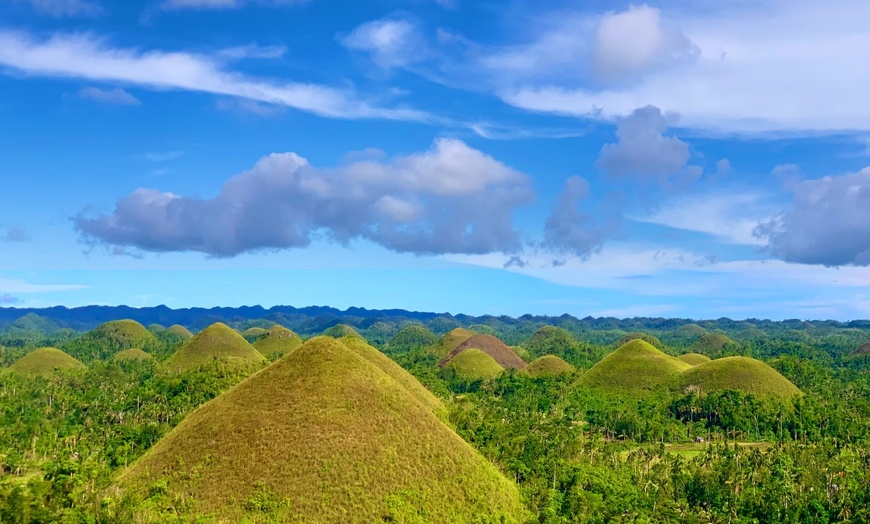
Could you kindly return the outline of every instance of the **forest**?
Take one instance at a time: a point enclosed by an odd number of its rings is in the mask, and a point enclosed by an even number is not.
[[[416,522],[478,522],[599,523],[624,522],[811,523],[870,522],[870,325],[831,322],[652,319],[577,319],[573,317],[519,317],[409,316],[405,312],[320,315],[202,316],[184,326],[146,325],[121,318],[71,322],[32,311],[0,324],[0,513],[1,523],[206,522],[330,522],[337,505],[353,521]],[[363,386],[378,380],[380,396],[419,410],[389,421],[415,420],[429,450],[440,445],[456,456],[483,457],[479,469],[455,471],[433,458],[425,467],[429,474],[493,480],[518,499],[516,510],[495,516],[484,498],[469,492],[464,506],[444,506],[440,489],[456,489],[453,484],[415,489],[421,467],[411,446],[396,449],[389,479],[408,479],[404,489],[377,498],[363,459],[351,473],[337,458],[329,474],[320,471],[323,493],[346,493],[348,478],[359,480],[357,503],[311,501],[313,488],[285,487],[285,480],[248,480],[240,499],[205,492],[179,468],[159,462],[162,444],[193,449],[184,428],[242,423],[215,418],[215,403],[247,402],[246,418],[267,414],[258,405],[283,398],[294,383],[312,402],[294,396],[295,416],[315,431],[326,431],[316,402],[361,406],[347,416],[379,416],[379,402],[364,404]],[[341,432],[378,443],[378,430],[345,423]],[[381,367],[360,379],[353,370],[370,361]],[[159,478],[142,473],[143,465],[175,472]],[[330,449],[323,452],[352,460],[355,449]],[[265,435],[271,421],[260,421],[260,434]],[[234,478],[242,473],[221,469],[220,474]],[[351,360],[346,350],[369,360]],[[298,448],[278,451],[297,457]],[[201,475],[210,475],[207,460]]]

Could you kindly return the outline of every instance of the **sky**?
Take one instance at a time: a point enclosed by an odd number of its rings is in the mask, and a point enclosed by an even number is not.
[[[0,307],[108,305],[191,307],[273,305],[391,308],[470,314],[532,314],[621,317],[870,319],[870,165],[870,4],[864,0],[736,0],[631,2],[521,0],[4,0],[0,13]]]

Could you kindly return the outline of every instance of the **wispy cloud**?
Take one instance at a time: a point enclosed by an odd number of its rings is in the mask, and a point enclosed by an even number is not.
[[[183,152],[175,150],[177,151],[153,152],[145,153],[143,156],[144,159],[154,163],[164,162],[172,160],[179,158],[183,156]]]
[[[224,58],[233,59],[275,59],[283,57],[287,51],[287,47],[279,45],[261,46],[253,44],[225,48],[218,51],[217,55]]]
[[[102,89],[97,87],[90,86],[81,88],[78,92],[79,98],[87,99],[109,104],[124,105],[140,105],[141,101],[137,98],[125,90],[121,88]]]
[[[88,286],[72,284],[36,284],[22,280],[16,279],[6,279],[0,278],[0,293],[18,294],[45,293],[63,291],[70,291],[84,289]]]
[[[57,18],[67,17],[88,16],[93,16],[101,14],[103,10],[100,5],[94,2],[85,0],[11,0],[30,4],[35,11]]]
[[[209,9],[237,9],[245,6],[251,4],[271,7],[290,6],[308,3],[311,0],[165,0],[161,5],[162,9],[169,10],[200,9],[204,10]]]

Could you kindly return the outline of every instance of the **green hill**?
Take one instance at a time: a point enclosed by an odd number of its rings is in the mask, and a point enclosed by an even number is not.
[[[708,330],[697,324],[692,323],[681,326],[676,330],[679,335],[686,337],[700,337],[705,335],[709,333]]]
[[[677,356],[676,358],[690,365],[694,366],[708,362],[711,360],[708,356],[697,353],[688,353],[681,355]]]
[[[46,347],[32,351],[11,365],[7,370],[26,376],[50,376],[58,372],[86,368],[81,362],[70,356],[57,348]]]
[[[254,341],[258,338],[266,334],[267,330],[261,327],[251,327],[240,333],[244,338],[250,342]]]
[[[123,350],[133,348],[150,348],[159,342],[154,334],[147,329],[141,324],[133,320],[126,319],[103,323],[91,331],[68,343],[63,345],[63,349],[71,356],[83,361],[100,360],[111,358],[115,354]]]
[[[296,333],[280,325],[275,325],[253,343],[253,347],[260,353],[272,361],[277,357],[288,354],[303,344],[303,340]]]
[[[607,390],[634,393],[659,389],[667,389],[676,383],[681,372],[692,367],[690,365],[664,353],[643,340],[635,339],[625,344],[612,353],[606,356],[585,373],[580,379],[581,384]]]
[[[521,505],[518,489],[394,379],[339,341],[318,336],[285,357],[194,411],[118,479],[119,488],[131,496],[138,522],[162,522],[183,500],[185,521],[203,515],[220,522],[251,521],[368,524],[374,522],[476,522],[482,517],[506,523],[526,522],[528,515]],[[251,501],[268,501],[271,514],[262,514],[262,505]]]
[[[470,326],[469,325],[468,330],[479,334],[487,334],[497,336],[498,332],[495,328],[486,324],[474,324]]]
[[[556,355],[562,359],[576,363],[583,359],[586,355],[578,341],[568,332],[562,328],[551,326],[544,326],[536,331],[522,346],[528,351],[530,358],[535,358],[547,355]]]
[[[118,361],[139,361],[150,360],[154,357],[148,353],[137,348],[134,348],[122,351],[114,355],[113,360]]]
[[[422,349],[433,345],[438,342],[438,337],[434,334],[422,324],[411,324],[401,329],[396,335],[392,337],[384,347],[384,352],[388,354],[403,354]]]
[[[158,333],[166,330],[165,326],[162,325],[157,323],[153,323],[148,325],[146,329],[150,332],[153,333]]]
[[[634,332],[627,334],[621,338],[619,340],[616,344],[618,348],[634,340],[641,340],[660,350],[664,350],[665,347],[661,340],[654,336],[646,333]]]
[[[802,394],[798,388],[766,363],[747,357],[736,356],[713,360],[693,367],[681,374],[679,381],[680,390],[699,388],[701,393],[726,390],[736,390],[754,394],[760,397],[792,398]]]
[[[689,348],[691,352],[705,354],[703,355],[714,353],[731,348],[737,349],[736,343],[726,336],[718,333],[710,333],[702,337]]]
[[[440,359],[447,357],[453,350],[463,342],[475,335],[476,334],[462,327],[458,328],[455,328],[444,335],[432,346],[430,350],[433,355]]]
[[[469,349],[478,349],[489,355],[504,369],[524,369],[527,365],[512,349],[499,339],[491,335],[481,334],[476,334],[461,343],[439,362],[439,366],[442,367],[459,354]]]
[[[252,365],[266,362],[266,359],[237,332],[223,323],[218,322],[198,333],[167,359],[165,363],[166,368],[176,372],[182,372],[195,369],[217,358],[228,359],[241,365]]]
[[[472,348],[459,353],[451,359],[444,365],[444,369],[451,370],[455,372],[457,376],[468,381],[485,380],[494,378],[502,374],[504,370],[493,358],[480,349]]]
[[[570,373],[574,371],[574,367],[558,356],[552,355],[545,355],[534,360],[526,367],[525,372],[535,377],[554,376]]]
[[[176,324],[175,324],[166,329],[171,332],[185,339],[189,339],[193,337],[193,333],[190,332],[186,327]]]
[[[337,324],[323,331],[322,335],[331,337],[336,338],[341,338],[347,336],[353,336],[363,338],[357,330],[350,326],[345,324]]]

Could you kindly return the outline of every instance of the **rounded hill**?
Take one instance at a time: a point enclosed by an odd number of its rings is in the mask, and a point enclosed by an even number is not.
[[[676,357],[677,359],[694,366],[708,362],[711,360],[708,356],[697,353],[687,353]]]
[[[253,347],[264,356],[271,360],[277,357],[288,354],[297,348],[302,345],[303,341],[299,335],[292,331],[280,325],[275,325],[267,331],[253,343]]]
[[[512,349],[499,339],[491,335],[481,334],[476,334],[461,343],[446,356],[438,365],[442,367],[462,352],[471,349],[479,349],[491,357],[504,369],[524,369],[527,365]]]
[[[661,340],[654,336],[646,333],[636,332],[625,334],[616,344],[618,348],[634,340],[641,340],[662,351],[665,347]]]
[[[193,337],[193,333],[185,327],[178,324],[175,324],[166,329],[170,332],[185,339],[189,339]]]
[[[639,392],[669,388],[676,383],[681,372],[692,367],[690,365],[666,354],[643,340],[635,339],[623,345],[612,353],[606,356],[585,373],[580,379],[581,384],[608,390],[627,392]]]
[[[715,353],[730,348],[736,348],[736,343],[725,335],[718,333],[709,333],[711,334],[704,335],[689,348],[691,352],[705,354]]]
[[[570,360],[575,362],[582,357],[582,349],[578,341],[565,329],[553,326],[544,326],[536,331],[523,345],[532,358],[548,355],[555,355],[560,357],[565,360]]]
[[[149,360],[153,359],[152,355],[140,349],[136,348],[132,348],[120,352],[114,355],[113,360],[121,362],[124,361],[142,361]]]
[[[252,341],[267,333],[266,329],[262,327],[251,327],[240,333],[247,340]]]
[[[529,364],[525,371],[534,377],[548,377],[557,376],[570,373],[574,371],[574,367],[560,357],[553,355],[546,355],[536,359]]]
[[[59,349],[50,347],[44,347],[33,351],[24,356],[10,366],[7,370],[26,376],[50,376],[56,373],[65,371],[85,368],[84,364]]]
[[[346,324],[337,324],[329,328],[328,328],[322,332],[322,335],[331,337],[336,338],[341,338],[347,336],[353,336],[357,337],[362,338],[362,337],[358,331],[352,327]]]
[[[680,376],[679,385],[682,390],[698,388],[702,394],[708,392],[728,390],[735,390],[753,394],[760,397],[792,398],[801,395],[800,390],[792,383],[767,364],[758,360],[747,357],[737,356],[713,360],[693,367],[686,371]]]
[[[697,324],[691,323],[679,327],[676,331],[678,334],[684,337],[700,337],[705,335],[709,333],[708,330]]]
[[[493,358],[481,350],[472,348],[461,352],[448,361],[444,366],[444,369],[451,370],[459,377],[467,381],[486,380],[494,378],[502,374],[504,370]]]
[[[225,324],[218,322],[198,333],[167,359],[165,363],[166,368],[176,372],[182,372],[195,369],[215,359],[227,359],[241,365],[248,365],[262,363],[267,360],[237,332]]]
[[[475,333],[464,328],[459,327],[450,331],[444,335],[432,346],[431,351],[433,355],[440,359],[447,357],[455,348],[468,339],[475,335]]]
[[[429,347],[438,342],[438,337],[422,324],[411,324],[401,329],[396,335],[392,337],[384,347],[384,351],[389,354],[403,354]]]
[[[389,375],[338,340],[318,336],[285,357],[194,411],[118,479],[119,488],[133,499],[140,522],[160,522],[165,516],[158,511],[180,496],[192,502],[185,518],[205,516],[220,522],[236,522],[261,517],[248,501],[264,493],[274,502],[272,519],[277,522],[343,523],[400,522],[472,522],[484,515],[496,522],[523,523],[527,517],[517,487]]]
[[[125,319],[123,320],[111,321],[102,324],[89,333],[92,339],[114,346],[119,349],[127,349],[136,347],[140,347],[155,340],[154,335],[140,323],[133,320]]]

